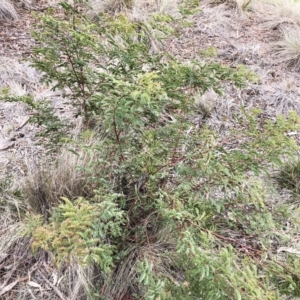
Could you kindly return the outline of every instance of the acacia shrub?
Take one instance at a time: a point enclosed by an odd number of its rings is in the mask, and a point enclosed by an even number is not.
[[[285,295],[297,295],[299,288],[299,259],[291,253],[275,252],[280,245],[292,246],[294,230],[282,234],[281,229],[286,219],[286,210],[269,202],[264,182],[257,177],[261,172],[281,162],[281,156],[293,155],[297,149],[296,143],[286,135],[286,131],[299,129],[299,117],[293,112],[288,117],[278,116],[276,120],[261,120],[261,111],[243,112],[236,119],[237,126],[225,140],[205,126],[198,126],[188,120],[194,108],[194,95],[213,89],[220,94],[224,82],[229,81],[242,88],[248,78],[254,78],[245,69],[235,70],[218,63],[197,61],[183,63],[163,51],[152,54],[148,26],[129,21],[124,15],[112,16],[103,14],[97,19],[92,20],[63,2],[64,18],[56,17],[52,11],[41,15],[34,36],[41,45],[35,49],[34,66],[44,72],[43,81],[65,91],[65,95],[84,118],[87,127],[93,130],[94,121],[102,138],[93,148],[86,148],[82,139],[82,148],[97,153],[97,163],[102,167],[97,176],[90,177],[97,196],[73,202],[65,198],[65,203],[53,208],[53,214],[45,225],[35,222],[28,233],[34,236],[33,249],[43,248],[53,253],[53,261],[76,261],[81,264],[95,264],[101,267],[103,283],[96,296],[106,299],[121,299],[127,295],[141,299],[275,299]],[[160,22],[160,38],[168,38],[174,31],[171,25],[185,24],[179,20],[157,15],[156,20]],[[300,212],[296,209],[288,215],[296,220]]]

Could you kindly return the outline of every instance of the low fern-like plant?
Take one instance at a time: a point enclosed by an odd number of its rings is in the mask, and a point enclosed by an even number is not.
[[[40,247],[51,252],[54,256],[54,260],[58,265],[62,262],[70,262],[74,260],[78,263],[85,265],[95,263],[101,267],[106,272],[110,271],[113,261],[114,245],[106,242],[109,237],[118,237],[122,234],[121,225],[125,222],[123,214],[113,201],[102,201],[94,206],[84,199],[80,198],[73,203],[68,198],[62,198],[63,201],[53,213],[49,223],[42,226],[38,226],[31,231],[33,238],[32,248],[35,253]]]

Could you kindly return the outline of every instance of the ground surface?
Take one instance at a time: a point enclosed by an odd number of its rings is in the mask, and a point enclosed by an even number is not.
[[[229,128],[235,126],[232,116],[242,105],[248,108],[255,107],[261,107],[266,118],[273,118],[280,113],[285,114],[292,109],[300,113],[300,77],[299,73],[282,65],[277,63],[272,54],[272,44],[280,38],[280,29],[267,29],[263,26],[266,21],[264,12],[273,8],[268,4],[260,4],[252,11],[242,13],[226,5],[221,5],[213,7],[207,6],[193,18],[194,25],[183,30],[180,39],[174,39],[170,42],[168,50],[182,59],[204,59],[200,52],[213,45],[217,50],[217,56],[212,59],[234,67],[240,64],[244,64],[258,75],[259,79],[258,83],[250,83],[247,88],[239,90],[230,85],[225,87],[224,96],[218,98],[216,105],[207,123],[218,132],[226,134]],[[18,21],[0,21],[0,87],[9,87],[17,94],[21,95],[29,92],[33,94],[37,100],[45,98],[52,100],[60,115],[68,114],[67,109],[59,95],[52,92],[46,87],[39,84],[40,75],[32,68],[27,60],[31,55],[34,43],[30,36],[30,31],[34,24],[34,19],[31,15],[32,10],[19,6],[17,10],[20,17]],[[29,123],[30,115],[25,105],[21,103],[0,103],[0,176],[16,175],[21,178],[26,175],[26,160],[36,158],[43,150],[40,137],[35,136],[41,129]],[[35,286],[33,281],[25,287],[21,285],[28,279],[26,272],[19,275],[20,286],[19,291],[28,289],[32,295],[32,299],[62,299],[57,291],[54,296],[45,290],[43,298],[39,292],[40,286]],[[39,257],[36,263],[31,266],[32,273],[36,265],[43,269],[43,274],[56,274],[47,263],[47,258],[40,258],[44,265],[38,265]],[[35,9],[43,9],[47,4],[38,1],[33,3]],[[30,249],[22,249],[20,244],[20,256],[25,255]],[[4,260],[0,256],[0,276]],[[17,292],[13,292],[10,299],[17,299]],[[38,274],[39,279],[44,281],[43,275]],[[296,132],[292,134],[297,138],[300,134]]]
[[[39,83],[40,75],[37,71],[30,66],[30,58],[32,55],[32,48],[34,45],[34,41],[31,37],[30,31],[33,27],[35,20],[32,13],[37,13],[47,7],[47,3],[42,1],[32,1],[31,7],[25,7],[21,5],[15,5],[20,18],[16,21],[6,21],[0,20],[0,88],[10,88],[17,95],[32,94],[36,100],[47,99],[51,101],[57,109],[57,113],[62,116],[69,113],[65,109],[64,102],[58,93],[52,92],[49,87],[44,86]],[[14,175],[23,176],[26,168],[24,163],[28,159],[33,159],[37,157],[39,153],[43,152],[43,147],[40,146],[41,138],[36,135],[43,129],[29,123],[30,112],[24,103],[18,103],[2,102],[0,105],[0,176]]]

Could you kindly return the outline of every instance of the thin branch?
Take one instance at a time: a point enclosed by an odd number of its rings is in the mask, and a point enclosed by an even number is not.
[[[67,300],[67,297],[64,296],[60,290],[47,279],[41,271],[37,271],[39,274],[48,285],[54,290],[61,300]]]

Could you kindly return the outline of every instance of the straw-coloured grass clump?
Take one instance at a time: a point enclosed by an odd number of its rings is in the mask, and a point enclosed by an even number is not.
[[[262,24],[262,28],[267,30],[271,29],[275,29],[282,28],[282,26],[286,26],[288,24],[300,25],[300,2],[292,0],[272,0],[264,2],[269,2],[269,5],[265,11],[264,21]]]
[[[283,29],[283,39],[273,44],[273,51],[275,54],[276,59],[278,63],[284,64],[289,67],[295,70],[295,71],[299,71],[300,69],[300,26],[295,26],[297,27],[291,28],[288,27]]]
[[[252,4],[253,0],[202,0],[201,2],[205,4],[215,5],[224,4],[236,9],[240,11],[245,11],[249,9],[251,4]]]
[[[14,20],[18,19],[18,15],[12,3],[7,0],[1,0],[0,5],[0,20]]]
[[[98,165],[96,161],[96,153],[90,154],[84,151],[80,151],[77,155],[67,150],[62,150],[61,154],[53,161],[46,157],[41,163],[37,165],[32,161],[27,162],[28,173],[23,183],[22,189],[25,197],[28,201],[31,207],[35,212],[48,216],[52,207],[57,205],[61,198],[62,197],[66,197],[72,200],[81,197],[92,197],[94,193],[92,184],[88,179],[95,177],[98,171]]]

